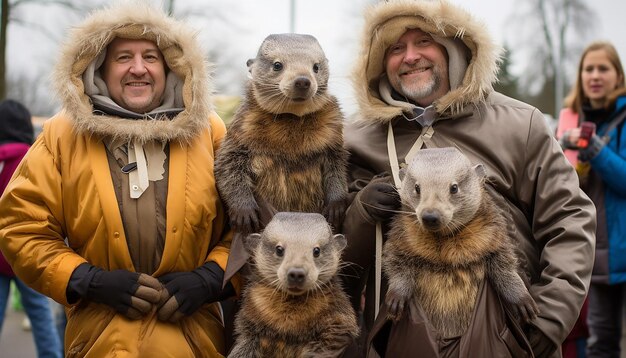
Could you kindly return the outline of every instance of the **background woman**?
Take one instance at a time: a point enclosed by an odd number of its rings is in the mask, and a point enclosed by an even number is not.
[[[606,42],[594,42],[584,50],[579,67],[575,86],[565,101],[567,108],[561,112],[557,134],[564,149],[575,150],[569,158],[576,167],[582,188],[595,203],[597,210],[596,254],[591,286],[589,293],[589,308],[587,320],[591,336],[587,345],[587,357],[619,357],[622,321],[622,308],[626,299],[626,135],[624,128],[626,116],[626,91],[623,67],[614,46]],[[585,122],[595,123],[596,131],[587,142],[581,140],[581,125]]]

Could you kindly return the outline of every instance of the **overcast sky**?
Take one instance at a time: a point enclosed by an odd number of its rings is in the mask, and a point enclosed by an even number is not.
[[[255,56],[259,45],[268,34],[290,32],[290,6],[292,0],[184,0],[177,2],[177,9],[183,12],[190,11],[197,14],[206,6],[219,7],[218,17],[206,18],[216,13],[211,11],[201,16],[190,16],[186,19],[200,31],[205,47],[214,49],[212,61],[219,63],[216,69],[219,76],[226,75],[222,82],[228,85],[245,81],[246,60]],[[351,111],[356,104],[351,95],[350,73],[354,59],[358,52],[358,43],[362,27],[361,13],[366,0],[293,0],[295,4],[295,32],[311,34],[318,38],[330,62],[331,76],[330,91],[337,94],[346,110]],[[58,55],[58,41],[64,37],[67,27],[79,21],[81,17],[59,11],[49,6],[26,5],[21,7],[15,16],[39,24],[46,29],[46,35],[35,29],[14,24],[10,26],[8,36],[8,72],[12,74],[21,73],[27,76],[37,75],[44,81]],[[515,44],[519,29],[511,25],[521,0],[483,0],[477,1],[451,0],[464,7],[485,23],[495,40],[501,44]],[[581,41],[582,46],[594,39],[605,39],[613,42],[618,48],[622,62],[626,62],[626,40],[624,36],[626,27],[621,20],[626,12],[626,0],[588,0],[594,7],[599,17],[595,31]],[[513,72],[518,75],[522,74],[527,60],[522,53],[513,59]],[[240,91],[242,86],[229,86]]]

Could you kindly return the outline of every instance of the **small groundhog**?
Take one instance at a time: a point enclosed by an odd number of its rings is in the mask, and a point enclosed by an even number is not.
[[[508,236],[505,218],[485,188],[486,174],[483,165],[472,166],[468,158],[455,148],[424,149],[417,152],[406,171],[399,192],[403,207],[402,213],[396,216],[392,222],[388,240],[384,246],[383,269],[390,282],[385,301],[390,319],[398,320],[410,300],[417,300],[435,330],[444,338],[459,336],[464,333],[469,325],[476,301],[478,290],[484,279],[488,279],[498,294],[520,320],[526,322],[536,317],[538,309],[518,272],[519,266],[515,252],[513,239]]]
[[[347,242],[342,234],[333,235],[329,225],[320,213],[277,213],[272,219],[261,234],[251,234],[244,238],[244,245],[251,255],[251,278],[243,293],[242,304],[235,321],[236,342],[228,357],[339,357],[347,346],[353,342],[358,333],[356,317],[348,298],[340,286],[337,276],[341,253]]]
[[[347,153],[343,147],[343,117],[336,99],[328,93],[327,88],[329,74],[327,58],[314,36],[298,34],[275,34],[269,36],[263,41],[256,58],[248,60],[250,79],[248,83],[245,98],[235,115],[223,144],[217,154],[215,170],[217,186],[221,196],[227,205],[232,227],[239,232],[245,233],[256,232],[260,229],[257,199],[264,199],[277,211],[322,213],[338,230],[345,211],[347,193],[346,170]]]

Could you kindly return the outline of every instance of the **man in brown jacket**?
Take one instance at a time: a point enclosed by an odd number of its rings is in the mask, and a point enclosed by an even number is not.
[[[566,160],[540,112],[535,108],[492,91],[501,49],[493,43],[485,27],[465,11],[445,2],[412,2],[392,0],[375,5],[367,11],[361,50],[354,73],[354,82],[360,109],[358,116],[345,130],[345,140],[350,152],[349,185],[353,201],[346,214],[344,232],[350,242],[343,259],[353,264],[346,267],[345,284],[356,308],[360,307],[361,293],[367,282],[367,291],[364,316],[367,328],[371,328],[375,303],[375,279],[381,272],[375,271],[376,223],[382,223],[383,234],[394,211],[401,207],[393,185],[399,181],[398,168],[413,151],[423,148],[457,147],[474,163],[482,163],[487,171],[489,187],[510,220],[509,234],[516,239],[526,262],[531,284],[529,289],[540,310],[538,317],[526,328],[526,334],[536,357],[561,356],[557,349],[575,322],[588,289],[594,257],[595,209],[589,199],[579,190],[576,174]]]

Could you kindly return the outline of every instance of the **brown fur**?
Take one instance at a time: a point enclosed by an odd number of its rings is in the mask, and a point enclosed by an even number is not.
[[[343,147],[342,125],[343,117],[336,99],[327,93],[328,69],[324,54],[313,36],[289,34],[285,35],[270,35],[263,43],[256,58],[249,62],[251,77],[243,103],[237,112],[216,160],[216,178],[219,191],[228,207],[233,226],[239,231],[248,231],[240,225],[244,218],[256,218],[257,198],[263,198],[278,211],[327,212],[330,220],[337,226],[337,217],[344,212],[344,199],[347,194],[346,177],[346,153]],[[306,93],[288,86],[300,78],[307,78],[312,85]],[[284,67],[281,71],[274,71],[273,66],[279,59]],[[320,66],[317,73],[313,71],[313,66]]]
[[[243,293],[242,305],[235,322],[237,340],[229,357],[328,357],[340,355],[358,334],[356,317],[347,297],[338,283],[336,276],[340,260],[341,251],[347,244],[344,235],[333,235],[330,228],[321,214],[297,213],[277,213],[261,235],[252,233],[243,242],[253,259],[252,271],[253,277]],[[290,272],[302,272],[303,282],[295,283],[290,278]],[[282,256],[276,254],[278,245],[284,250]],[[320,249],[318,258],[313,255],[315,247]]]
[[[444,337],[453,337],[463,334],[469,325],[476,301],[479,286],[484,279],[489,279],[500,296],[522,320],[535,318],[537,307],[518,273],[518,265],[513,240],[507,235],[505,219],[484,188],[484,170],[481,165],[472,167],[467,159],[455,148],[420,150],[408,169],[399,192],[406,211],[394,219],[384,251],[383,269],[389,280],[389,289],[386,299],[391,319],[398,319],[409,300],[415,299],[423,309],[435,330]],[[457,192],[451,193],[451,186],[456,186]]]

